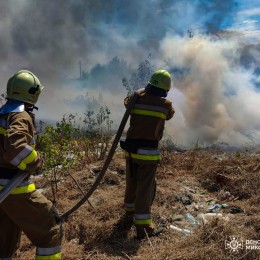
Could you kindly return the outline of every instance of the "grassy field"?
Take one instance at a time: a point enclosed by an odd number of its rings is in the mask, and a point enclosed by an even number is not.
[[[125,182],[125,165],[123,153],[119,150],[115,155],[107,173],[98,188],[88,201],[63,224],[63,235],[62,252],[64,260],[107,259],[138,259],[142,260],[163,259],[199,260],[203,259],[226,260],[245,259],[249,260],[260,259],[260,248],[248,247],[259,241],[258,247],[260,247],[260,175],[260,154],[256,152],[227,152],[212,150],[202,150],[179,152],[164,152],[162,161],[157,171],[157,194],[152,208],[154,223],[165,226],[165,232],[158,237],[148,238],[141,241],[135,239],[135,228],[127,223],[124,217],[123,201]],[[69,174],[64,176],[58,185],[57,200],[57,208],[62,213],[66,211],[80,199],[82,195]],[[103,160],[93,163],[82,163],[81,167],[71,173],[85,193],[87,192],[103,164]],[[14,259],[28,260],[34,259],[35,249],[23,234],[20,247]],[[223,216],[209,218],[203,223],[199,217],[203,214],[208,213],[214,204],[225,206],[217,210]],[[184,213],[190,213],[200,222],[200,226],[192,226],[184,217]],[[187,236],[170,228],[171,225],[190,230],[193,235]],[[38,188],[46,187],[45,179],[35,179]],[[50,199],[52,194],[48,185],[44,190],[44,194]]]

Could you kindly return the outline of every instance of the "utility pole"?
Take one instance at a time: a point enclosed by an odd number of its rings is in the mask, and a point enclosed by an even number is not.
[[[186,31],[188,32],[189,38],[193,38],[194,35],[193,34],[191,30]]]
[[[82,68],[81,61],[79,61],[79,65],[80,73],[80,79],[82,79]]]

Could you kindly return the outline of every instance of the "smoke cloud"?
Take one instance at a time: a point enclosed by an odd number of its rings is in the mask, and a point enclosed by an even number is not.
[[[241,48],[240,43],[235,40],[220,40],[216,41],[206,37],[196,37],[189,39],[178,37],[166,37],[161,44],[161,52],[170,67],[185,68],[184,73],[181,74],[180,78],[176,79],[175,86],[183,95],[183,99],[180,103],[176,100],[184,120],[178,125],[173,128],[178,129],[177,137],[185,143],[190,143],[199,141],[210,144],[220,141],[235,143],[239,140],[247,143],[251,140],[244,137],[253,132],[258,136],[260,127],[260,116],[258,112],[258,104],[260,101],[260,93],[256,90],[252,80],[252,70],[246,70],[240,63]]]
[[[122,85],[122,79],[131,77],[141,63],[151,54],[153,69],[165,68],[174,74],[175,87],[168,96],[174,102],[176,114],[172,122],[167,123],[166,131],[179,144],[190,145],[197,140],[207,143],[223,141],[241,144],[250,141],[248,133],[254,133],[254,139],[259,133],[259,118],[257,108],[259,102],[258,81],[259,83],[260,51],[259,44],[247,40],[241,33],[220,30],[224,24],[233,22],[233,14],[237,7],[236,0],[223,1],[153,0],[144,1],[100,0],[58,0],[52,1],[38,0],[0,1],[0,63],[1,93],[5,92],[6,82],[15,71],[22,69],[29,69],[39,77],[45,88],[38,102],[39,108],[38,117],[43,120],[59,120],[63,114],[84,113],[91,103],[92,98],[109,107],[116,128],[122,116],[123,102],[126,91]],[[98,98],[102,93],[102,99]]]

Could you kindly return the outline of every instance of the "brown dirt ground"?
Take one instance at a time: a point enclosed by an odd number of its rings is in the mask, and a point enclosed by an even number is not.
[[[154,223],[165,226],[165,232],[158,237],[148,238],[141,241],[135,239],[134,227],[127,225],[124,218],[123,200],[125,183],[125,166],[124,157],[121,151],[117,151],[105,176],[98,188],[93,194],[89,200],[92,206],[86,203],[67,220],[63,225],[62,259],[66,260],[107,259],[138,259],[142,260],[167,259],[195,260],[208,259],[220,260],[225,259],[245,259],[249,260],[260,259],[260,249],[246,250],[245,240],[258,240],[260,245],[260,211],[259,207],[260,201],[260,154],[256,152],[233,153],[213,151],[200,150],[179,153],[175,152],[164,152],[162,161],[157,172],[157,194],[152,208]],[[235,198],[230,201],[216,201],[228,204],[227,208],[217,211],[230,218],[226,219],[214,218],[207,223],[194,228],[186,221],[179,222],[175,221],[176,216],[189,212],[195,217],[200,213],[206,213],[211,199],[217,199],[221,190],[230,192]],[[65,212],[80,199],[82,195],[77,188],[71,177],[67,174],[59,184],[57,196],[57,207],[60,212]],[[102,166],[102,161],[82,166],[81,170],[71,172],[86,193],[95,179],[95,174]],[[35,248],[23,234],[20,247],[14,259],[19,260],[34,260]],[[169,228],[170,224],[180,226],[193,231],[193,236],[184,236]],[[243,248],[237,247],[235,243],[233,252],[228,244],[234,236],[236,242],[243,242]],[[45,185],[44,180],[37,179],[36,183],[39,189]],[[52,200],[51,191],[47,188],[43,193]],[[189,199],[193,204],[185,205],[183,198]],[[234,209],[241,208],[242,212],[234,214]]]

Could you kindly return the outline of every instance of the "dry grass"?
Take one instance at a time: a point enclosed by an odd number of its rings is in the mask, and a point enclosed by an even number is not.
[[[260,259],[260,250],[248,250],[244,248],[233,252],[225,247],[226,242],[232,237],[238,237],[239,240],[260,240],[260,190],[260,160],[256,154],[230,154],[222,152],[206,151],[191,151],[182,153],[164,153],[162,164],[158,167],[157,182],[157,193],[153,208],[154,222],[165,226],[166,231],[161,236],[139,241],[134,238],[135,234],[134,228],[129,225],[124,217],[123,200],[125,180],[124,171],[124,159],[122,153],[117,152],[108,172],[101,184],[91,197],[90,202],[93,207],[86,203],[63,224],[63,238],[62,251],[64,260],[81,259],[138,259],[143,260],[164,259],[177,260],[212,259],[217,260]],[[229,216],[229,220],[215,219],[196,228],[191,227],[187,222],[183,221],[178,225],[192,230],[195,234],[191,236],[183,236],[169,229],[170,224],[177,225],[173,217],[190,211],[195,218],[199,213],[205,213],[209,205],[207,201],[217,198],[221,190],[229,191],[237,199],[230,201],[226,201],[228,207],[218,212]],[[64,212],[74,204],[82,195],[76,188],[75,182],[67,175],[59,187],[57,206],[60,212]],[[86,165],[83,170],[72,173],[86,192],[96,177],[93,169],[102,167],[102,161],[93,165]],[[24,235],[15,259],[26,260],[34,259],[35,249]],[[241,213],[233,214],[229,213],[232,206],[242,209]],[[192,201],[191,205],[185,204],[181,200],[184,196]],[[45,185],[39,179],[38,185]],[[48,189],[45,196],[50,196]]]

